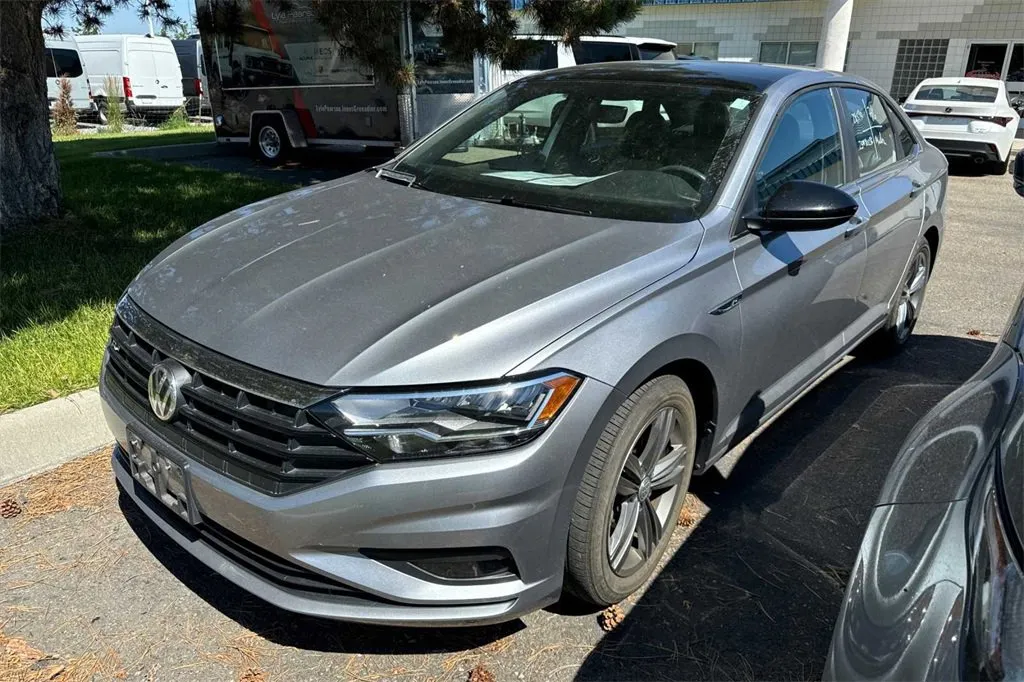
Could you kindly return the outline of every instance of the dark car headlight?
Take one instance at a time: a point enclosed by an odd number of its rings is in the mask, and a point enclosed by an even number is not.
[[[566,405],[580,383],[580,378],[564,371],[539,377],[476,387],[428,389],[386,393],[353,391],[315,406],[309,411],[329,428],[378,461],[387,461],[475,454],[503,450],[520,445],[534,438],[550,425]]]

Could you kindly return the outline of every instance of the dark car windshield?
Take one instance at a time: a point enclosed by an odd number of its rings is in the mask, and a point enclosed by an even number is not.
[[[699,217],[710,202],[757,106],[758,93],[719,86],[597,80],[593,81],[519,80],[481,100],[402,158],[394,169],[415,177],[416,186],[444,194],[523,205],[536,209],[580,213],[601,217],[677,223]]]

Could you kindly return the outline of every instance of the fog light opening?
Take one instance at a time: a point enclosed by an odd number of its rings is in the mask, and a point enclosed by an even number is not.
[[[482,548],[431,550],[392,550],[364,549],[360,551],[367,557],[409,574],[444,583],[478,583],[499,582],[518,578],[518,571],[510,552],[505,548],[490,547]]]

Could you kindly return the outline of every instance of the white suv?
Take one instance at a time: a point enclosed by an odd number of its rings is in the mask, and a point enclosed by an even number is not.
[[[529,56],[520,70],[503,70],[496,66],[492,67],[489,84],[494,89],[525,76],[551,69],[603,62],[651,60],[675,60],[676,43],[655,38],[609,36],[583,36],[575,46],[568,47],[558,37],[537,35],[520,35],[517,40],[540,42],[537,51]],[[515,117],[508,117],[503,122],[502,135],[529,138],[541,134],[549,128],[555,108],[562,97],[557,96],[552,98],[539,98],[533,111],[520,110]],[[602,122],[602,126],[623,127],[626,120],[636,109],[626,101],[621,120]]]
[[[1020,117],[1010,105],[1004,82],[997,80],[964,77],[960,78],[936,78],[923,80],[906,100],[903,108],[926,139],[949,157],[969,158],[978,164],[986,164],[991,173],[1006,174],[1011,149]]]

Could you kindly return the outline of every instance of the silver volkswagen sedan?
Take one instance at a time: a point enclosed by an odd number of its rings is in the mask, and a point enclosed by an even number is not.
[[[284,609],[325,617],[393,624],[456,625],[509,620],[570,594],[599,606],[617,602],[644,584],[665,552],[692,475],[702,473],[862,342],[889,352],[908,342],[942,238],[947,177],[945,157],[925,142],[892,100],[869,82],[833,73],[774,66],[688,61],[590,65],[527,76],[485,97],[398,157],[377,169],[247,206],[201,226],[169,247],[141,272],[118,304],[100,386],[117,444],[112,463],[121,488],[163,532],[225,578]]]

